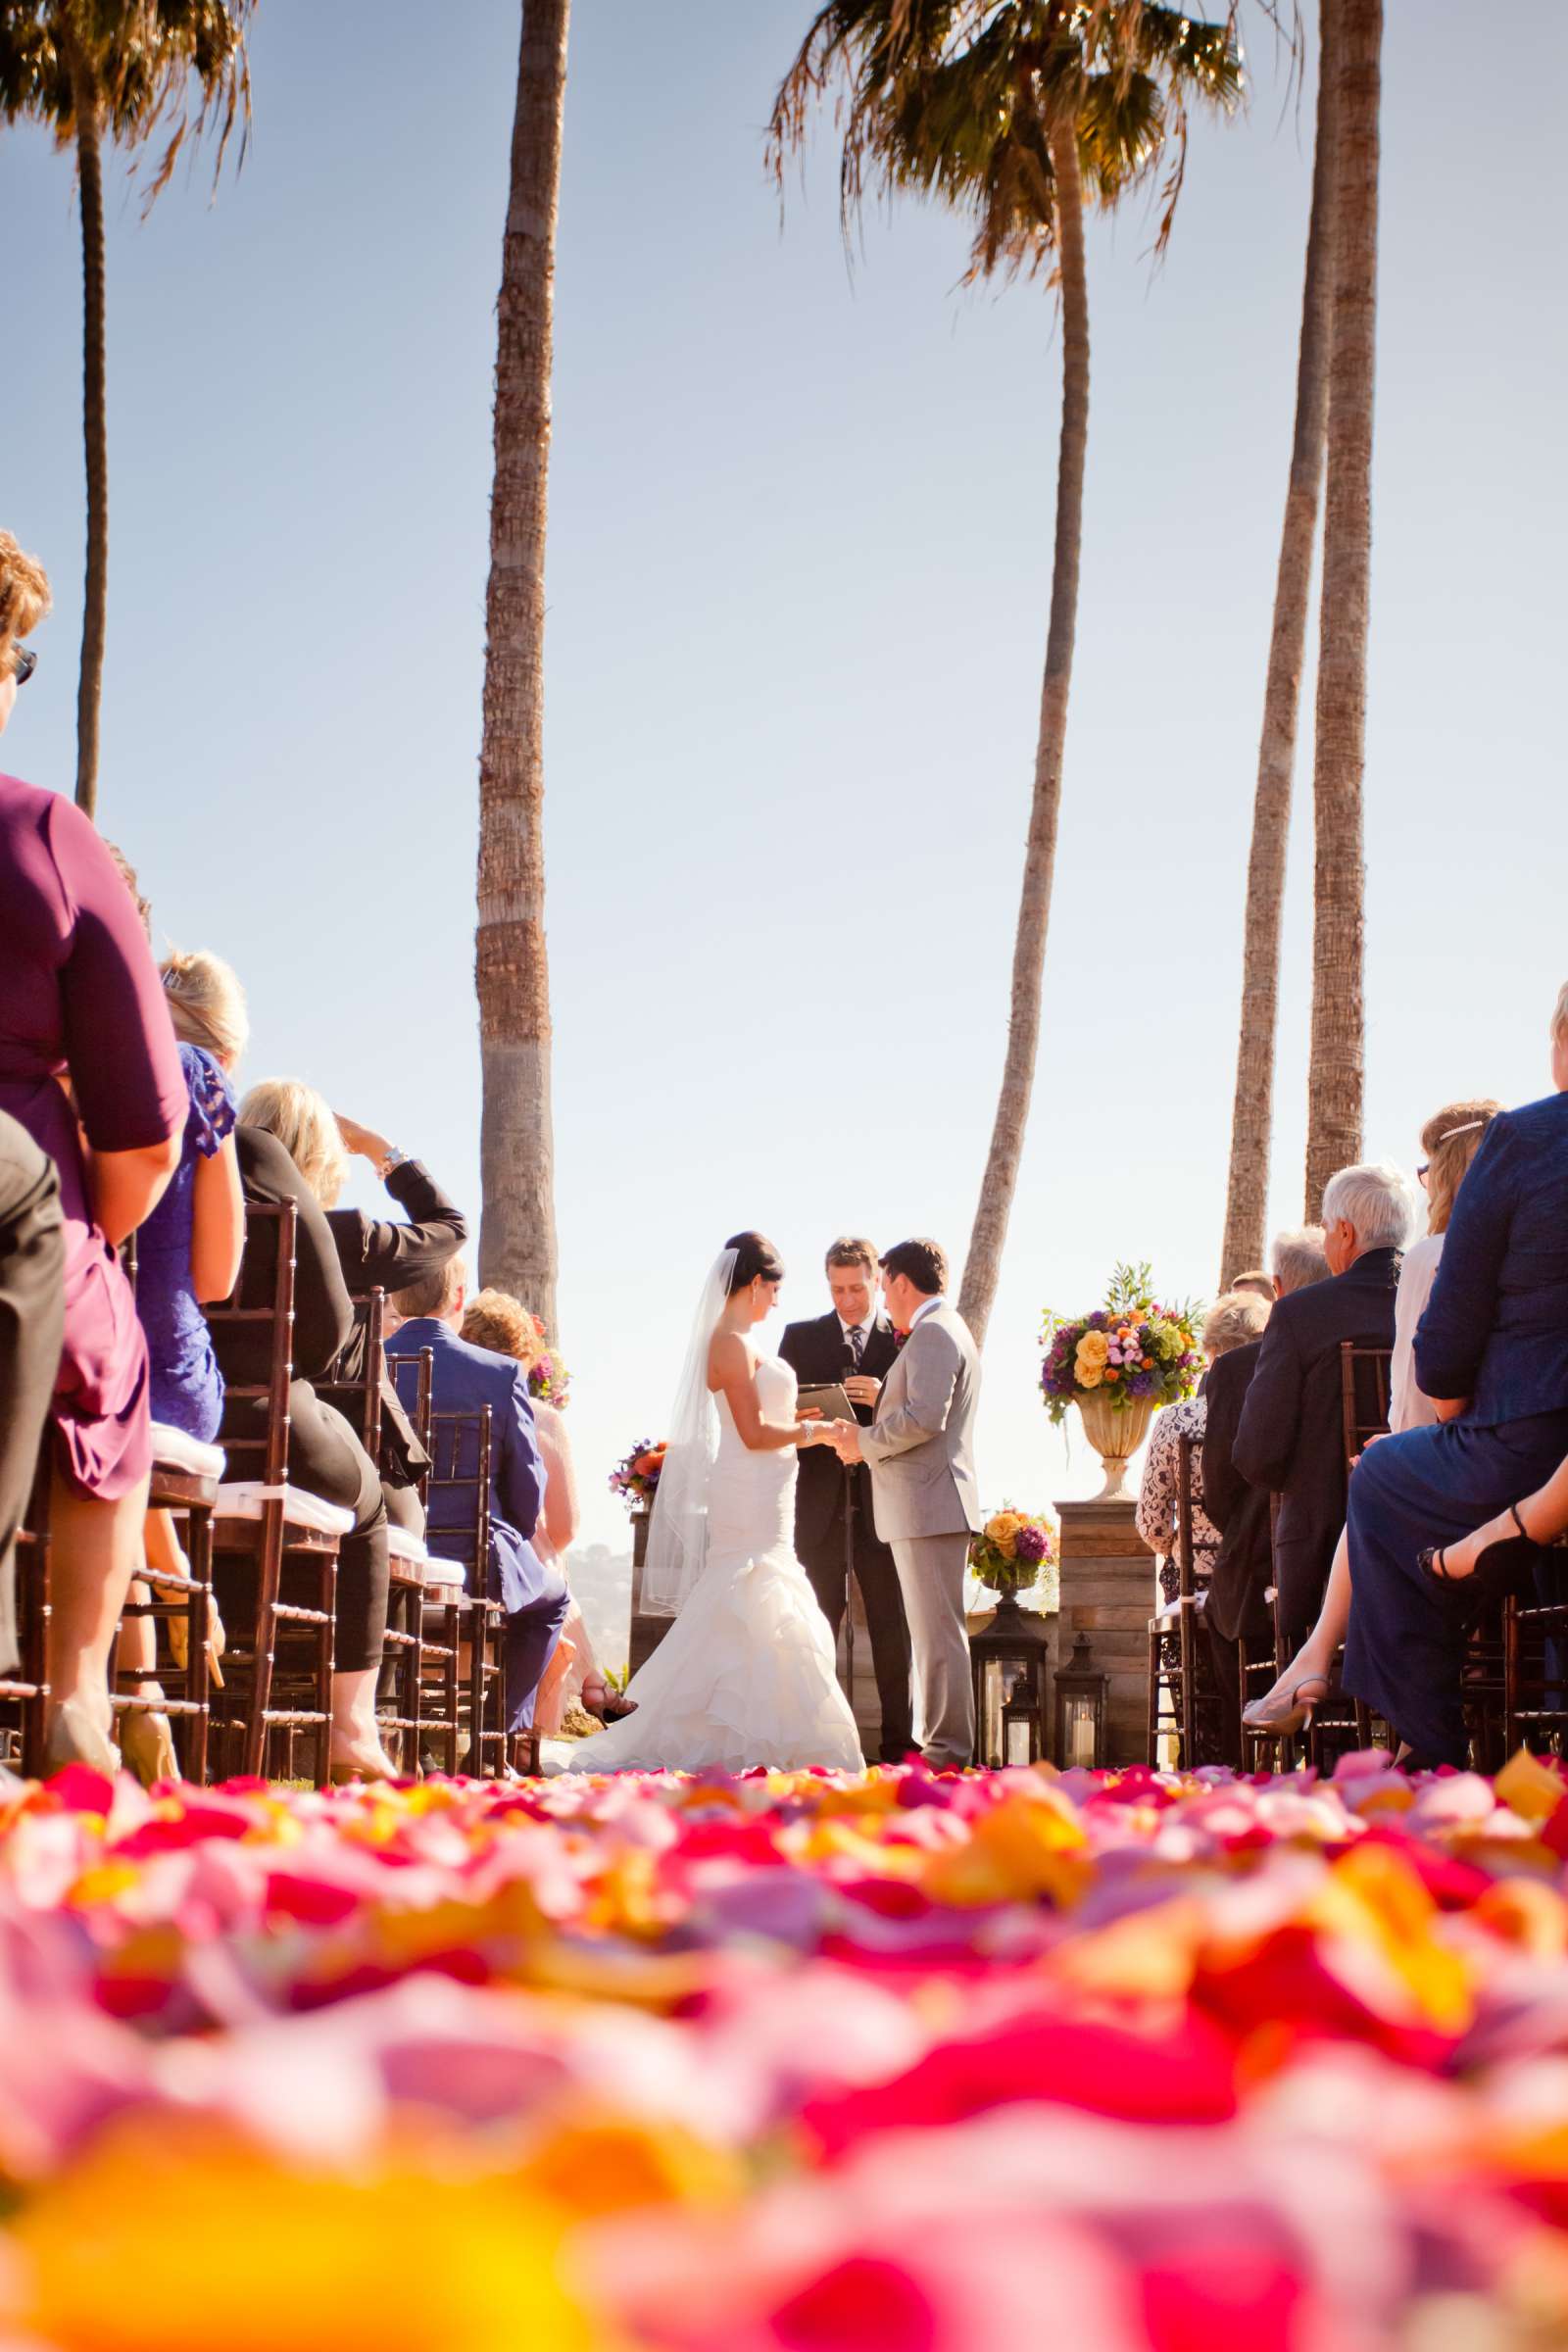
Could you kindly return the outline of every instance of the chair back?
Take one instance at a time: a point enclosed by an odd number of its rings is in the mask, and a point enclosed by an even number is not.
[[[433,1368],[433,1350],[426,1347],[413,1354],[400,1354],[386,1358],[393,1385],[419,1445],[428,1457],[431,1449]],[[428,1517],[430,1474],[428,1467],[416,1482],[416,1491]]]
[[[461,1561],[468,1571],[468,1591],[476,1597],[490,1596],[490,1507],[492,1446],[491,1406],[430,1415],[426,1446],[432,1465],[427,1484],[427,1545],[441,1556]]]
[[[1346,1342],[1341,1343],[1341,1378],[1344,1449],[1347,1472],[1372,1437],[1389,1433],[1390,1423],[1392,1367],[1392,1348]]]
[[[383,1336],[385,1294],[379,1286],[366,1294],[353,1296],[356,1324],[363,1343],[358,1376],[351,1380],[339,1379],[313,1382],[318,1396],[343,1413],[353,1427],[371,1462],[379,1462],[383,1404],[382,1384],[386,1364]]]
[[[207,1319],[215,1334],[227,1329],[266,1327],[269,1349],[269,1372],[264,1382],[226,1384],[227,1400],[249,1399],[266,1405],[266,1423],[254,1435],[225,1433],[222,1441],[230,1480],[255,1479],[270,1487],[287,1482],[296,1258],[297,1206],[292,1200],[277,1204],[246,1204],[246,1235],[267,1224],[276,1224],[275,1277],[270,1301],[254,1307],[238,1304],[239,1285],[226,1302],[207,1307]]]

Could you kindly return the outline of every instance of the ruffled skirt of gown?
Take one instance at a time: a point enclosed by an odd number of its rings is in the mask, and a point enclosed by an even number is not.
[[[720,1399],[720,1448],[710,1491],[708,1557],[702,1573],[661,1643],[628,1686],[637,1709],[584,1741],[551,1744],[545,1769],[594,1773],[623,1770],[725,1771],[820,1766],[859,1773],[864,1762],[854,1716],[837,1680],[832,1635],[792,1545],[796,1464],[793,1452],[747,1453]],[[765,1357],[758,1370],[765,1412],[793,1411],[794,1375]]]

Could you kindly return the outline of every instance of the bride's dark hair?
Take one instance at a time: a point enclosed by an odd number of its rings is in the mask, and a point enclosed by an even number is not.
[[[730,1237],[723,1247],[736,1251],[736,1262],[729,1279],[727,1295],[733,1296],[759,1278],[768,1281],[781,1281],[786,1270],[773,1243],[757,1231],[746,1231]]]

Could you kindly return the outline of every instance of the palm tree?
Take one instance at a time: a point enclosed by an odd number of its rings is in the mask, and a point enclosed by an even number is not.
[[[106,629],[109,536],[105,330],[105,247],[102,155],[104,137],[124,148],[137,149],[162,124],[170,136],[143,197],[143,216],[167,184],[186,136],[217,129],[216,182],[235,122],[242,122],[241,157],[249,124],[250,95],[245,26],[255,0],[0,0],[0,120],[33,119],[49,127],[59,147],[74,147],[81,204],[84,302],[83,415],[87,502],[87,546],[78,695],[76,802],[91,817],[96,811],[101,689]]]
[[[1320,60],[1314,162],[1298,352],[1295,428],[1279,557],[1254,801],[1245,920],[1242,1004],[1220,1289],[1241,1269],[1261,1263],[1265,1248],[1281,931],[1299,698],[1317,524],[1328,403],[1331,272],[1330,163],[1333,152],[1336,78],[1327,50],[1327,0],[1320,16]]]
[[[1185,162],[1189,98],[1231,107],[1241,91],[1240,57],[1228,23],[1206,23],[1148,0],[832,0],[818,12],[775,102],[768,143],[775,172],[802,142],[813,103],[835,77],[847,84],[840,184],[847,215],[872,184],[937,195],[975,222],[969,278],[1049,273],[1059,288],[1063,326],[1063,380],[1050,619],[1013,966],[1007,1043],[996,1117],[963,1276],[960,1309],[982,1342],[995,1296],[1033,1086],[1076,622],[1089,398],[1089,325],[1082,214],[1089,200],[1109,209],[1170,154],[1155,246],[1168,236]]]
[[[515,1292],[555,1330],[558,1257],[554,1208],[550,1001],[544,912],[543,800],[543,709],[544,573],[551,404],[554,277],[569,0],[524,0],[498,320],[491,541],[481,753],[476,954],[483,1092],[481,1278]]]
[[[1334,72],[1337,118],[1332,150],[1333,291],[1314,771],[1314,941],[1305,1199],[1308,1217],[1319,1213],[1324,1186],[1336,1169],[1358,1159],[1362,1146],[1364,1064],[1363,924],[1363,786],[1371,533],[1371,468],[1375,354],[1382,0],[1324,0],[1325,72]]]

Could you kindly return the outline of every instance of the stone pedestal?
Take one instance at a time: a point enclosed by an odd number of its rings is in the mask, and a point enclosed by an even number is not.
[[[1090,1636],[1094,1665],[1109,1675],[1106,1724],[1107,1763],[1124,1764],[1147,1760],[1148,1622],[1154,1609],[1154,1559],[1135,1532],[1135,1501],[1129,1497],[1066,1501],[1056,1504],[1060,1526],[1058,1641],[1064,1658],[1079,1631]]]
[[[642,1578],[648,1544],[651,1510],[635,1510],[631,1513],[633,1536],[633,1560],[628,1656],[628,1673],[635,1674],[661,1642],[673,1621],[669,1615],[645,1613],[642,1604]]]

